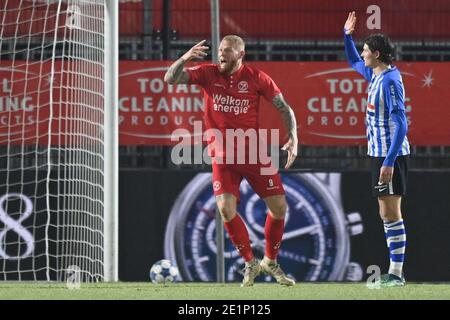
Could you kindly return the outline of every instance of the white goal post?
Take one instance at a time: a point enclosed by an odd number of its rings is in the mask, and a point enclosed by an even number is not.
[[[0,271],[0,280],[24,280],[65,281],[75,273],[82,282],[118,281],[118,21],[118,1],[104,0],[3,0],[0,4]]]

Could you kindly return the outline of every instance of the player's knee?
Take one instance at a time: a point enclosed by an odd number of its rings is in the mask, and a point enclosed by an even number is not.
[[[287,204],[285,199],[284,198],[280,198],[279,200],[273,201],[272,202],[269,208],[270,211],[275,218],[280,219],[284,218],[285,215],[287,210]]]
[[[392,198],[379,198],[379,210],[380,218],[384,221],[396,221],[400,219],[401,219],[401,215],[400,202],[398,198],[396,196],[395,198],[391,197]]]
[[[401,213],[396,211],[397,210],[391,210],[387,211],[380,211],[380,216],[383,221],[392,222],[397,221],[401,219]]]
[[[228,221],[229,221],[234,217],[236,213],[236,209],[234,205],[231,203],[227,201],[218,201],[217,204],[220,214],[223,220]]]

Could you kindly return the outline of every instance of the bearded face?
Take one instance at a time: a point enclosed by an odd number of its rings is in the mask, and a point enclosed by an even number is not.
[[[240,52],[238,48],[228,41],[222,41],[219,46],[218,59],[218,66],[221,73],[225,73],[230,74],[236,67],[239,63],[243,56],[243,51]]]

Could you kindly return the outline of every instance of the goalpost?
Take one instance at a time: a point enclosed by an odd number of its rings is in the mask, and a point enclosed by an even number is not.
[[[118,108],[118,1],[102,0],[3,0],[0,5],[0,260],[0,280],[27,280],[66,281],[74,272],[80,281],[118,281]]]

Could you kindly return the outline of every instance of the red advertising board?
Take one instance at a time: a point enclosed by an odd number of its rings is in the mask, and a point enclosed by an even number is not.
[[[249,64],[266,72],[275,80],[295,113],[299,127],[299,140],[306,145],[365,145],[365,111],[367,82],[344,62],[315,63],[311,62],[261,62]],[[18,60],[12,69],[11,62],[2,61],[0,65],[0,144],[13,143],[36,143],[37,138],[40,144],[51,131],[53,144],[68,144],[62,134],[76,128],[65,128],[66,120],[71,117],[79,118],[86,131],[99,133],[98,125],[101,121],[102,113],[100,97],[86,87],[75,89],[79,93],[73,97],[69,93],[72,71],[68,69],[50,78],[50,64],[26,66]],[[171,135],[175,129],[183,129],[192,133],[194,121],[201,121],[203,116],[203,94],[200,87],[193,85],[168,85],[162,80],[170,62],[140,61],[122,61],[120,67],[120,96],[119,101],[120,145],[172,145]],[[404,81],[406,96],[405,104],[409,125],[408,137],[413,145],[450,145],[450,132],[448,124],[450,112],[446,102],[450,99],[450,63],[397,63]],[[281,118],[275,108],[262,98],[260,123],[262,128],[283,128]],[[53,100],[52,117],[50,117],[50,91],[53,87]],[[82,81],[83,85],[95,85],[101,89],[100,79],[96,84],[91,81]],[[93,100],[96,104],[85,114],[81,106],[92,105]],[[55,63],[55,70],[61,70],[60,63]],[[73,66],[74,73],[79,67]],[[50,123],[53,130],[48,130]],[[11,78],[11,70],[15,71]]]
[[[279,85],[295,112],[300,129],[300,139],[307,145],[345,144],[365,144],[365,110],[367,91],[367,82],[345,62],[315,63],[307,63],[259,63],[254,65],[268,72]],[[450,118],[450,112],[445,103],[450,97],[450,64],[444,63],[398,63],[397,66],[401,72],[405,88],[405,104],[409,127],[408,137],[413,145],[450,145],[450,132],[447,122]],[[263,115],[262,121],[265,126],[269,126],[269,119],[274,118]]]
[[[2,61],[0,64],[0,145],[5,144],[34,144],[37,136],[41,136],[48,132],[49,117],[50,85],[49,77],[43,76],[45,72],[41,72],[39,64],[29,66],[17,61],[12,65],[10,61]],[[49,69],[50,65],[48,63],[44,69]]]
[[[281,89],[287,101],[294,110],[299,126],[299,138],[302,143],[308,145],[366,145],[365,126],[365,109],[367,93],[367,82],[344,62],[315,63],[311,62],[300,63],[294,62],[261,62],[248,64],[261,69],[270,75]],[[173,86],[163,83],[163,77],[168,63],[154,62],[130,62],[121,63],[120,92],[121,144],[171,144],[170,135],[177,127],[192,130],[193,121],[202,119],[202,94],[198,87],[182,85]],[[409,126],[408,137],[413,145],[450,145],[450,131],[447,125],[450,114],[445,102],[450,98],[450,63],[397,63],[404,81],[406,96],[405,103]],[[261,128],[283,128],[281,119],[276,110],[270,103],[262,99],[261,112]]]
[[[51,136],[51,145],[78,145],[83,143],[92,145],[101,143],[103,116],[103,83],[102,76],[103,68],[97,63],[83,60],[56,61],[53,65],[51,61],[27,63],[15,60],[15,61],[0,61],[0,145],[10,144],[17,145],[25,144],[34,145],[47,145]]]
[[[174,130],[184,128],[191,132],[195,121],[202,121],[203,111],[203,94],[200,87],[193,85],[170,85],[164,82],[164,75],[170,63],[145,61],[127,61],[120,64],[120,96],[119,100],[120,144],[172,144],[171,135]]]

